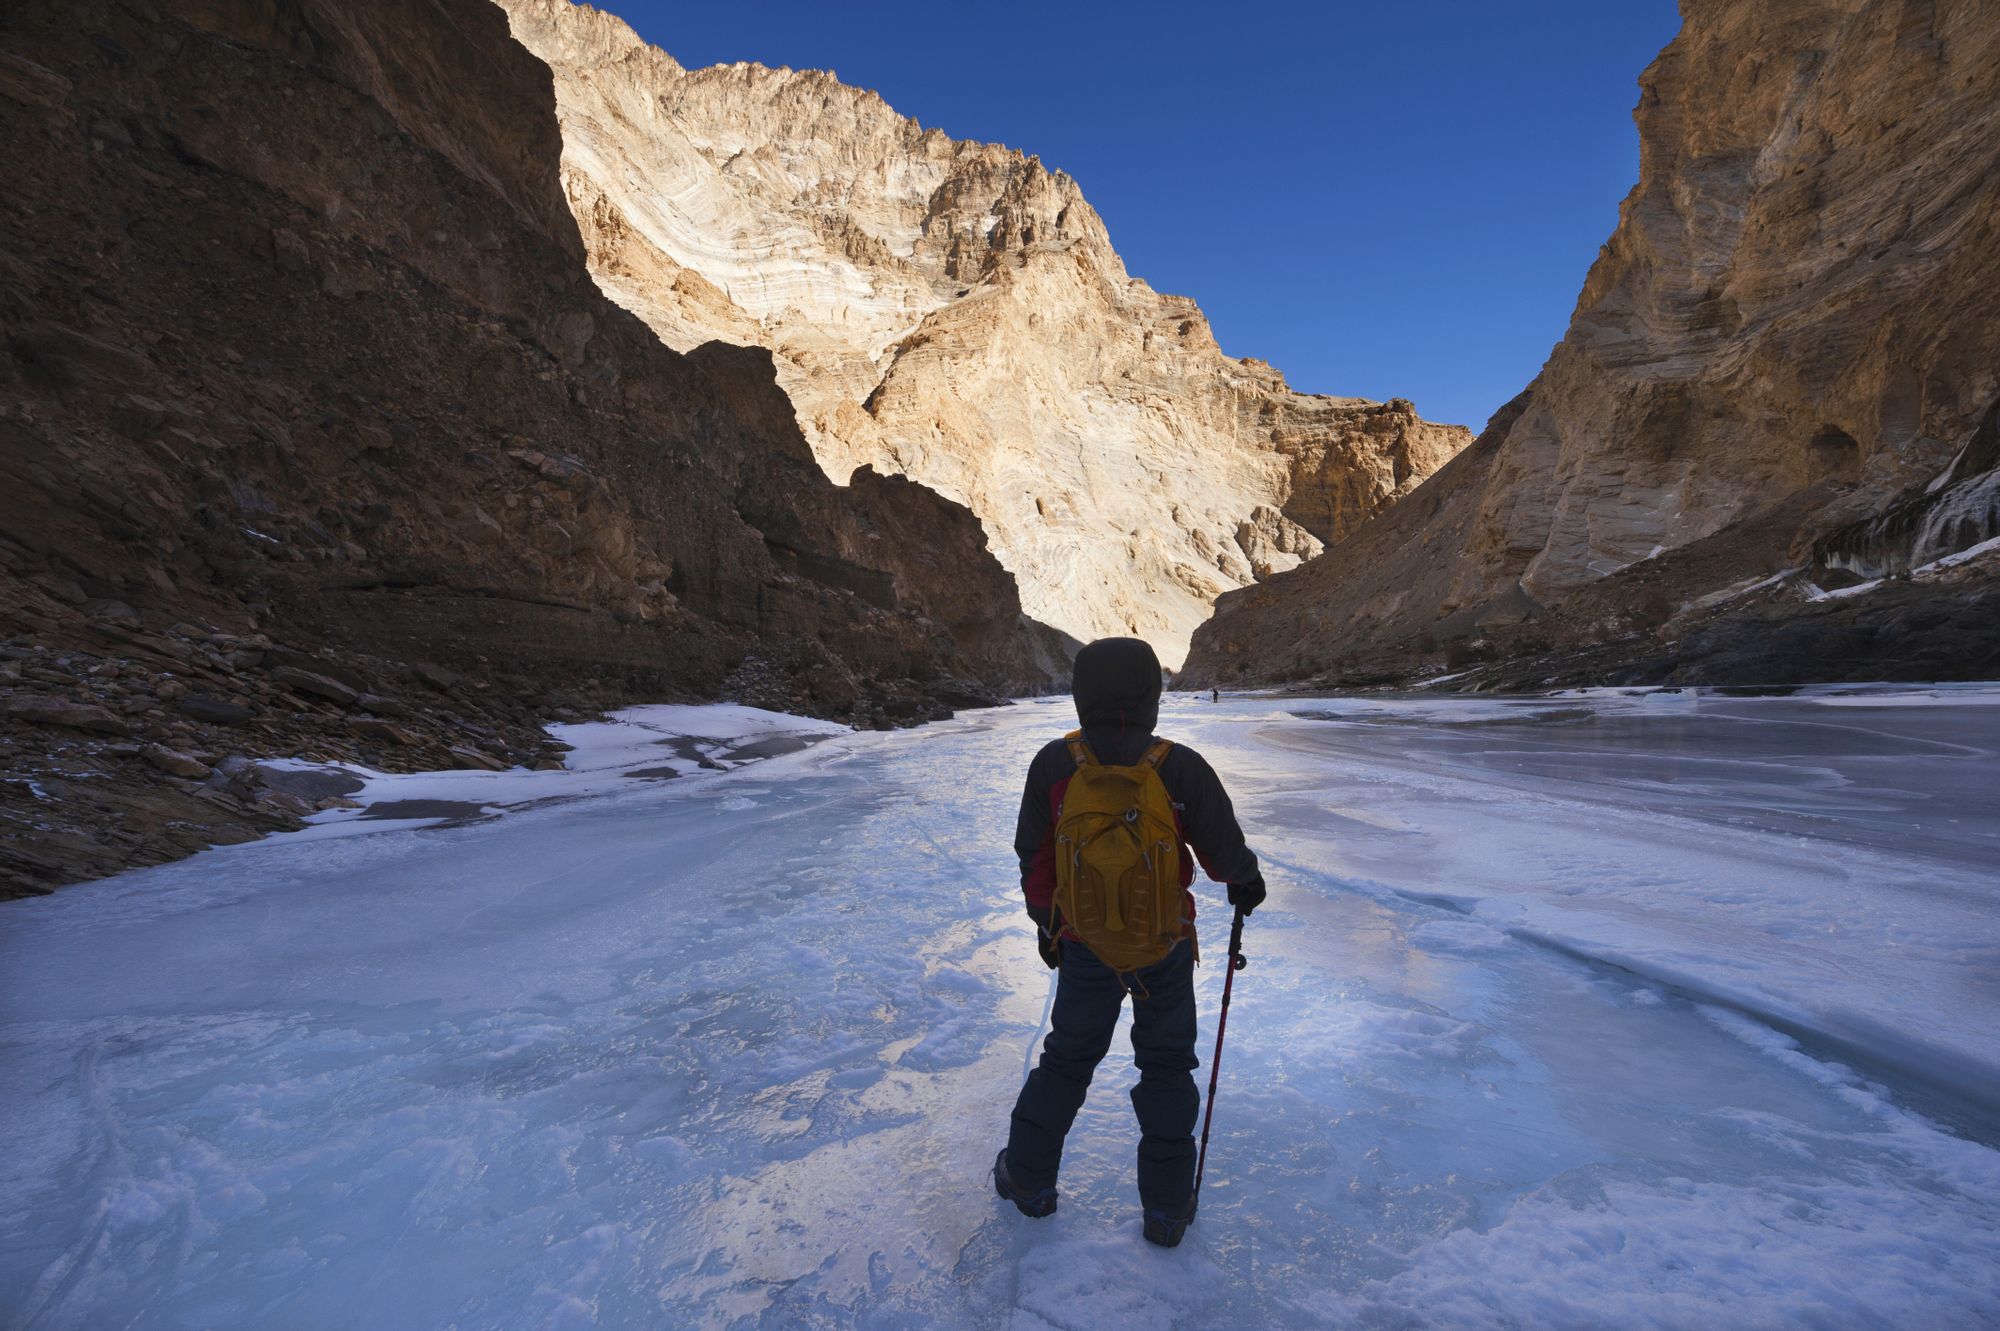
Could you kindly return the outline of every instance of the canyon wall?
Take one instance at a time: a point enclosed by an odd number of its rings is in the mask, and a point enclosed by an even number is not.
[[[612,15],[562,0],[502,0],[518,38],[553,68],[564,140],[563,185],[600,285],[677,348],[712,339],[768,346],[818,460],[843,483],[858,465],[913,478],[968,506],[980,519],[1033,616],[1077,636],[1146,635],[1174,663],[1217,595],[1295,565],[1410,490],[1470,439],[1468,430],[1424,422],[1410,405],[1294,393],[1270,365],[1223,356],[1199,308],[1130,276],[1075,181],[1018,152],[929,130],[830,74],[739,64],[688,71]]]
[[[1641,78],[1639,179],[1585,284],[1568,331],[1533,384],[1462,453],[1405,501],[1301,569],[1223,599],[1188,662],[1191,680],[1409,677],[1447,656],[1588,646],[1626,635],[1664,678],[1701,675],[1674,651],[1693,617],[1735,613],[1745,595],[1802,609],[1835,584],[1839,564],[1894,569],[1867,521],[1903,496],[1901,527],[1922,528],[1909,496],[1948,481],[1955,495],[1922,559],[1934,559],[1990,536],[1994,493],[1963,472],[1983,455],[1971,445],[2000,395],[2000,9],[1982,0],[1684,0],[1684,29]],[[1893,634],[1828,670],[1897,674]],[[1732,669],[1812,676],[1811,662],[1757,661],[1752,653]],[[1961,600],[1992,573],[1957,566],[1945,577]]]
[[[835,487],[816,464],[766,350],[711,343],[675,352],[596,288],[558,176],[561,148],[549,75],[485,0],[82,0],[0,10],[0,539],[0,890],[29,890],[297,822],[320,796],[263,782],[259,757],[305,757],[403,769],[544,761],[538,722],[629,699],[737,698],[875,725],[908,722],[1053,681],[1064,669],[1058,636],[1023,619],[1016,590],[969,511],[910,481],[869,476]]]

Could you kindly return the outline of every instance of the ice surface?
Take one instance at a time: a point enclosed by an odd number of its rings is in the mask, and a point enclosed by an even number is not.
[[[1766,698],[1598,690],[1540,699],[1275,699],[1170,703],[1163,729],[1201,748],[1229,782],[1273,888],[1249,929],[1200,1220],[1172,1253],[1139,1241],[1126,1068],[1114,1052],[1071,1137],[1058,1216],[1033,1223],[996,1204],[984,1178],[1049,996],[1016,900],[1008,838],[1026,756],[1069,721],[1066,705],[1023,705],[909,733],[829,735],[814,747],[690,781],[626,778],[698,724],[659,716],[648,740],[594,731],[563,773],[452,774],[366,790],[375,804],[431,797],[521,808],[503,819],[321,840],[277,838],[0,907],[0,1325],[28,1327],[1849,1327],[1970,1328],[2000,1324],[2000,808],[2000,689],[1899,687]],[[1205,1059],[1220,968],[1202,970]],[[718,752],[758,728],[718,718]]]

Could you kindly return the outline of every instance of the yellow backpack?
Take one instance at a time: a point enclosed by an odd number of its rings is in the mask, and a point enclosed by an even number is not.
[[[1187,931],[1180,871],[1180,842],[1172,803],[1158,770],[1172,742],[1157,740],[1134,766],[1101,765],[1077,731],[1066,738],[1077,768],[1066,789],[1055,827],[1056,904],[1063,923],[1105,964],[1123,975],[1161,961]]]

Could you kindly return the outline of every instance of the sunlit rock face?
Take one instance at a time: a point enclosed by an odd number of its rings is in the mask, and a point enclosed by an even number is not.
[[[1536,380],[1445,473],[1310,567],[1225,600],[1194,654],[1201,673],[1311,673],[1340,658],[1405,651],[1421,639],[1469,634],[1567,603],[1600,579],[1656,561],[1662,590],[1655,622],[1734,579],[1810,563],[1813,544],[1943,474],[2000,397],[2000,172],[2000,13],[1989,0],[1777,0],[1757,5],[1688,0],[1683,30],[1641,78],[1639,180],[1585,283],[1570,327]],[[1756,550],[1756,568],[1691,555],[1721,541]],[[1979,522],[1952,520],[1939,530],[1984,531]]]
[[[1297,564],[1420,482],[1470,439],[1468,430],[1424,422],[1409,403],[1296,394],[1270,365],[1223,356],[1199,307],[1130,276],[1075,181],[1016,151],[927,129],[830,74],[741,64],[689,71],[612,16],[560,0],[501,0],[518,38],[552,67],[565,139],[563,182],[600,285],[678,349],[714,338],[769,346],[818,461],[839,482],[861,466],[914,478],[971,507],[1019,584],[1027,613],[1078,636],[1142,633],[1174,664],[1217,595]]]

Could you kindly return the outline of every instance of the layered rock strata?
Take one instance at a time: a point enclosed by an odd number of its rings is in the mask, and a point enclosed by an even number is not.
[[[730,696],[873,724],[913,721],[1050,680],[1058,638],[1028,623],[974,516],[919,485],[875,478],[836,488],[814,462],[764,350],[711,344],[676,353],[596,289],[557,177],[561,149],[549,76],[484,0],[177,0],[15,4],[0,20],[0,525],[0,891],[34,889],[296,821],[317,799],[263,781],[255,760],[276,753],[407,769],[540,760],[538,722],[628,699]]]
[[[1440,648],[1499,652],[1642,632],[1638,655],[1656,658],[1692,611],[1710,612],[1736,588],[1846,554],[1909,564],[1883,531],[1822,545],[1940,475],[2000,398],[2000,88],[2000,11],[1980,0],[1785,0],[1755,5],[1686,0],[1683,31],[1642,77],[1640,179],[1586,282],[1569,330],[1530,389],[1413,496],[1303,568],[1222,600],[1188,662],[1191,679],[1405,676],[1439,664]],[[1992,507],[1969,472],[1954,511],[1908,501],[1897,520],[1924,527],[1918,511],[1941,514],[1917,559],[1937,558],[1983,528],[1961,518]],[[1643,566],[1647,600],[1592,620],[1575,610],[1605,578]],[[1899,675],[1892,644],[1881,638],[1876,664],[1841,667]],[[1799,583],[1787,594],[1804,605],[1815,589]]]
[[[1029,613],[1074,635],[1144,634],[1174,663],[1217,595],[1295,565],[1411,489],[1471,438],[1468,430],[1424,422],[1410,404],[1297,394],[1270,365],[1223,355],[1198,307],[1131,277],[1074,180],[1021,153],[927,129],[830,74],[740,64],[688,71],[611,15],[562,0],[503,0],[518,38],[554,69],[564,140],[563,184],[600,285],[677,348],[714,338],[769,346],[817,457],[843,483],[858,465],[916,478],[978,514]]]

